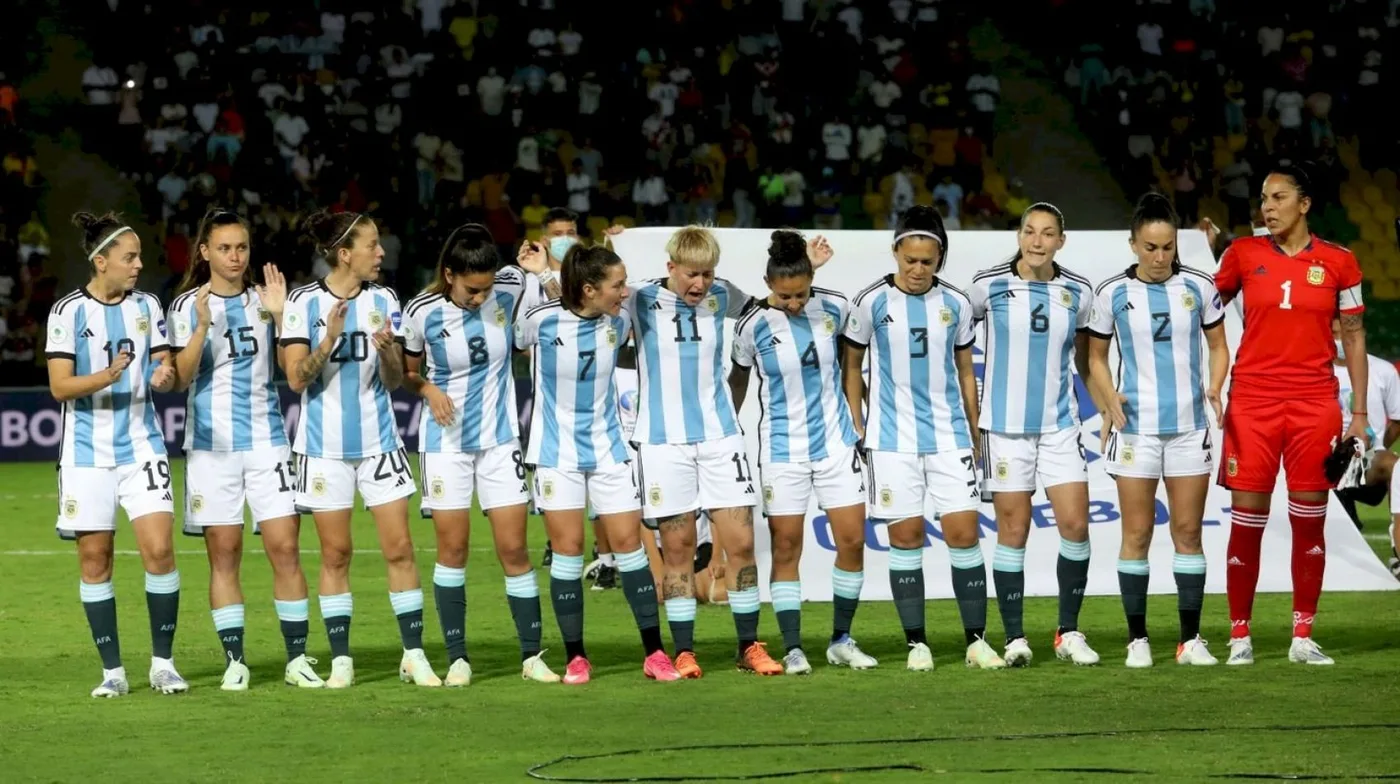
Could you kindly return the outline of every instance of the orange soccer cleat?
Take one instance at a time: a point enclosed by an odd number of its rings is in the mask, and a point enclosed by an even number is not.
[[[682,679],[697,679],[702,677],[702,671],[696,660],[693,652],[689,651],[683,651],[677,655],[675,662],[675,666]]]
[[[773,659],[766,650],[765,644],[761,642],[753,642],[745,651],[740,659],[736,662],[738,669],[765,676],[780,675],[784,672],[783,666]]]

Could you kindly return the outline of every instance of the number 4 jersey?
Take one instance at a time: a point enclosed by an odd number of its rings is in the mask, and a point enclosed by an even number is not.
[[[344,328],[319,376],[304,389],[293,449],[297,454],[326,459],[355,460],[392,452],[402,447],[391,399],[380,378],[379,356],[373,345],[372,334],[390,325],[398,341],[402,341],[402,317],[398,298],[391,289],[368,283],[349,301]],[[308,345],[314,353],[327,333],[327,319],[333,307],[341,300],[320,280],[291,292],[285,305],[281,343],[285,346],[295,344]]]
[[[239,452],[287,445],[287,436],[274,381],[276,361],[275,323],[271,313],[264,308],[255,291],[250,288],[238,296],[226,297],[211,294],[209,300],[210,318],[196,376],[188,391],[183,450]],[[171,303],[168,318],[172,349],[178,352],[187,346],[199,323],[195,304],[198,288],[182,293]]]

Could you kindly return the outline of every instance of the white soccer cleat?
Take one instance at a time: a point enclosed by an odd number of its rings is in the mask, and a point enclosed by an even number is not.
[[[1334,660],[1323,653],[1315,641],[1309,637],[1293,637],[1289,652],[1289,662],[1312,665],[1334,665]]]
[[[965,664],[968,668],[981,669],[1003,669],[1006,665],[1005,661],[983,638],[979,638],[966,648]]]
[[[472,669],[469,662],[464,659],[457,659],[450,666],[442,685],[449,687],[465,687],[470,685],[472,677]]]
[[[911,643],[906,666],[909,671],[932,671],[935,667],[934,658],[928,645],[924,643]]]
[[[1153,661],[1149,641],[1145,638],[1138,638],[1131,641],[1127,647],[1127,654],[1124,667],[1131,668],[1149,668],[1153,666]]]
[[[354,684],[354,670],[352,656],[338,656],[333,658],[330,677],[325,682],[325,688],[332,689],[343,689],[348,688]]]
[[[1176,656],[1176,660],[1179,665],[1210,666],[1218,664],[1218,660],[1208,650],[1206,641],[1198,635],[1196,637],[1183,643],[1179,644]]]
[[[248,667],[242,661],[230,661],[222,678],[220,689],[226,691],[246,691],[249,687],[250,673]]]
[[[129,685],[124,666],[109,670],[103,669],[103,681],[91,691],[92,698],[110,698],[127,695],[129,691]]]
[[[166,695],[184,693],[190,688],[184,678],[176,671],[172,660],[153,657],[149,674],[151,689]]]
[[[1254,661],[1252,642],[1249,636],[1237,638],[1231,638],[1228,643],[1230,652],[1226,662],[1228,666],[1245,665],[1252,665]]]
[[[1100,657],[1087,643],[1085,636],[1078,630],[1056,635],[1054,650],[1058,659],[1070,661],[1077,665],[1084,666],[1093,666],[1099,663]]]
[[[327,686],[326,682],[321,679],[311,665],[318,663],[316,659],[303,655],[298,656],[287,663],[284,673],[284,685],[310,689],[319,689]],[[353,680],[353,674],[349,677]]]
[[[812,673],[812,667],[807,658],[804,651],[801,648],[790,651],[783,658],[784,672],[787,675],[807,675]]]
[[[1003,659],[1007,666],[1021,668],[1030,666],[1033,656],[1028,640],[1024,637],[1019,637],[1008,642],[1004,650]]]
[[[399,672],[401,681],[406,683],[410,682],[417,686],[430,687],[439,687],[443,685],[441,680],[435,673],[423,650],[419,648],[405,650],[402,657]]]
[[[855,670],[862,670],[875,668],[879,664],[876,659],[863,652],[849,635],[844,635],[837,641],[830,644],[826,652],[826,657],[829,664],[835,666],[845,666]]]
[[[562,678],[552,671],[542,658],[545,652],[543,650],[523,661],[521,676],[523,680],[530,680],[541,683],[559,683]]]

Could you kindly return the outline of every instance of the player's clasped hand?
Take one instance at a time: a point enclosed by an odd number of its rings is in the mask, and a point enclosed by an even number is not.
[[[372,338],[376,351],[383,352],[391,348],[394,343],[394,335],[392,330],[388,325],[373,333]]]
[[[336,303],[331,309],[327,317],[326,322],[327,332],[325,336],[333,340],[338,339],[342,333],[345,325],[345,321],[348,311],[348,302],[343,300]]]
[[[444,428],[453,424],[455,420],[455,412],[453,404],[450,398],[436,386],[428,385],[423,388],[423,396],[428,402],[435,421]]]
[[[211,292],[209,283],[206,283],[199,288],[195,298],[195,308],[198,324],[207,327],[210,325],[212,318],[210,306],[210,300]]]
[[[1115,392],[1106,398],[1106,409],[1102,412],[1103,424],[1101,428],[1101,452],[1107,452],[1107,446],[1112,433],[1116,429],[1120,429],[1126,425],[1126,419],[1123,409],[1123,404],[1127,402],[1127,397],[1119,393]],[[1217,406],[1217,418],[1219,410]]]
[[[131,352],[121,352],[116,355],[113,361],[107,369],[108,376],[111,382],[117,381],[134,359],[134,354]]]
[[[153,372],[150,381],[151,388],[155,391],[164,393],[173,389],[176,376],[174,368],[166,364],[160,364]]]

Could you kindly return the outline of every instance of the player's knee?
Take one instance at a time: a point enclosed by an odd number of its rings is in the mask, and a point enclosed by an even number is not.
[[[286,540],[270,541],[265,542],[265,550],[274,574],[285,574],[294,573],[300,570],[300,555],[298,543],[295,539],[290,538]]]
[[[348,572],[353,552],[353,548],[349,542],[328,542],[323,540],[321,547],[321,563],[323,572],[342,574]]]
[[[1088,524],[1087,519],[1079,518],[1077,516],[1062,520],[1057,520],[1057,526],[1060,536],[1071,541],[1085,541],[1088,536]]]
[[[1122,549],[1123,555],[1135,561],[1145,555],[1150,547],[1152,531],[1150,527],[1143,529],[1133,528],[1125,526],[1122,532]],[[1179,543],[1180,537],[1174,537]]]
[[[211,572],[217,575],[236,575],[240,568],[242,556],[241,544],[234,546],[215,547],[211,546],[208,553]]]
[[[754,549],[752,540],[736,542],[725,542],[725,553],[727,563],[736,567],[754,564]]]
[[[175,569],[173,542],[167,540],[146,545],[142,550],[141,555],[144,566],[147,572],[153,574],[167,574]]]
[[[444,542],[440,540],[437,547],[436,562],[450,568],[462,568],[466,565],[467,548],[464,542]]]
[[[520,574],[531,569],[530,557],[527,548],[522,545],[515,545],[498,543],[496,549],[498,559],[507,574]],[[465,552],[462,560],[465,562]]]
[[[794,531],[775,532],[772,537],[772,549],[774,565],[793,565],[800,559],[803,543],[802,531]]]
[[[113,573],[113,565],[111,553],[81,553],[80,558],[80,570],[82,581],[91,584],[96,584],[109,581]]]
[[[382,542],[382,553],[387,565],[392,569],[412,568],[415,563],[414,552],[412,542],[408,535],[401,536]]]

